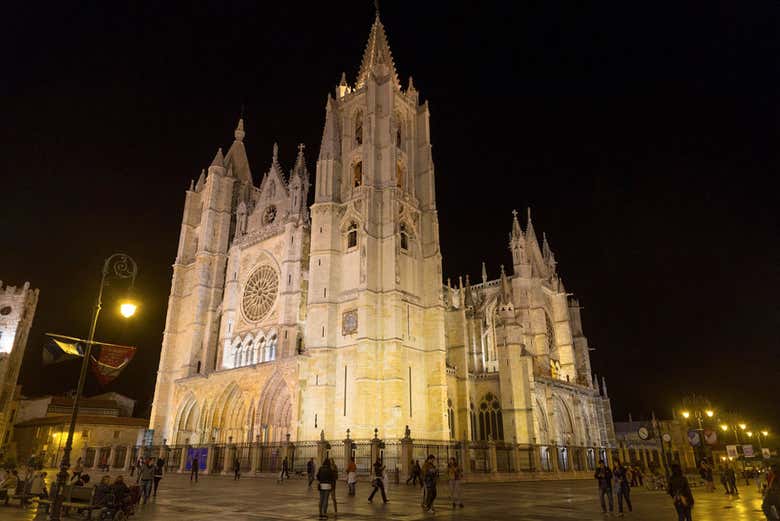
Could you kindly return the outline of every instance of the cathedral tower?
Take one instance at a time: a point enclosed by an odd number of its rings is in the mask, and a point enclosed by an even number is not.
[[[322,429],[330,437],[341,437],[349,427],[354,437],[372,438],[375,427],[386,438],[401,437],[407,424],[418,438],[447,438],[444,319],[441,282],[441,263],[427,103],[421,103],[410,77],[407,89],[402,90],[383,26],[377,13],[354,87],[343,76],[334,96],[327,97],[324,132],[318,161],[312,220],[308,302],[305,343],[309,358],[302,365],[300,439],[316,439]]]

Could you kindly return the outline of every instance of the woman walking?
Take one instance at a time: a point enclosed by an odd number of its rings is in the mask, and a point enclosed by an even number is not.
[[[327,513],[329,498],[331,492],[332,484],[334,480],[333,473],[327,457],[323,462],[318,471],[316,477],[318,481],[319,499],[319,518],[323,519],[327,518]]]
[[[163,471],[165,464],[165,460],[158,458],[155,465],[153,487],[153,496],[156,497],[158,488],[160,482],[163,477]]]
[[[355,460],[354,458],[351,458],[346,470],[347,472],[348,495],[355,496],[356,494],[357,470]]]
[[[674,498],[674,505],[678,515],[678,521],[692,521],[691,513],[694,503],[693,496],[688,482],[683,473],[679,464],[673,464],[671,467],[672,474],[669,480],[668,494]]]
[[[336,492],[336,484],[338,477],[338,469],[334,458],[330,458],[329,463],[332,473],[332,478],[330,495],[332,499],[334,508],[334,513],[338,513],[337,505]]]
[[[463,508],[464,506],[462,501],[461,488],[461,484],[463,477],[463,473],[457,462],[456,458],[451,457],[448,466],[447,473],[448,471],[450,493],[453,509],[457,506]]]

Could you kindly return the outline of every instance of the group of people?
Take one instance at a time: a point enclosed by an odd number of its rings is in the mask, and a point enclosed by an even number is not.
[[[338,478],[338,469],[333,458],[327,457],[315,473],[316,464],[313,457],[307,463],[308,486],[310,489],[315,479],[318,483],[319,499],[319,519],[326,519],[329,503],[332,499],[335,513],[338,512],[335,491]],[[410,477],[407,482],[412,481],[414,485],[419,480],[422,491],[421,506],[426,512],[435,513],[434,502],[437,496],[437,486],[439,475],[435,455],[429,455],[421,467],[419,461],[412,462]],[[372,490],[368,498],[368,502],[373,502],[374,497],[379,493],[384,503],[388,503],[386,488],[387,482],[387,470],[381,458],[377,458],[372,466],[371,474],[372,478],[371,482]],[[450,495],[453,507],[463,508],[461,489],[461,484],[463,480],[463,471],[454,457],[448,461],[447,474],[449,479]],[[357,479],[357,465],[352,457],[346,469],[347,474],[348,496],[355,496]]]
[[[603,513],[607,513],[607,506],[609,512],[612,513],[614,509],[613,490],[613,483],[617,493],[618,503],[618,515],[623,516],[623,503],[625,502],[627,508],[630,513],[633,509],[630,496],[631,485],[634,472],[633,472],[619,461],[615,463],[612,470],[601,460],[599,460],[594,476],[598,484],[600,505]]]

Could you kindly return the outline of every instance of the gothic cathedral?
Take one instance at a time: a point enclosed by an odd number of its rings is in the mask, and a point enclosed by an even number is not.
[[[326,103],[324,129],[313,181],[307,168],[303,144],[289,173],[280,165],[277,147],[259,186],[255,186],[245,150],[243,120],[239,121],[234,141],[225,155],[220,148],[210,166],[187,191],[170,295],[151,422],[157,443],[192,444],[291,440],[342,439],[349,428],[352,439],[371,439],[376,428],[385,439],[402,438],[407,425],[416,439],[502,440],[526,443],[608,447],[614,439],[609,398],[590,371],[588,343],[582,332],[579,304],[564,289],[546,238],[539,244],[529,215],[523,231],[515,213],[509,241],[514,264],[496,280],[488,280],[484,271],[480,284],[443,282],[427,102],[422,103],[410,77],[407,88],[401,87],[382,23],[376,15],[356,81],[351,86],[344,77]],[[308,205],[310,187],[314,190],[312,206]]]

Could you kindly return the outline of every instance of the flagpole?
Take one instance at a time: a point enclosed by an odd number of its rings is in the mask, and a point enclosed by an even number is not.
[[[72,410],[68,434],[57,478],[57,489],[51,508],[50,521],[60,521],[62,504],[64,499],[63,490],[68,481],[68,470],[70,466],[70,457],[81,397],[89,365],[96,327],[100,311],[102,307],[102,298],[106,279],[111,273],[118,278],[124,279],[131,278],[130,288],[132,288],[137,272],[137,265],[133,259],[123,253],[115,253],[106,259],[103,266],[101,280],[91,322],[88,340],[86,345]]]

